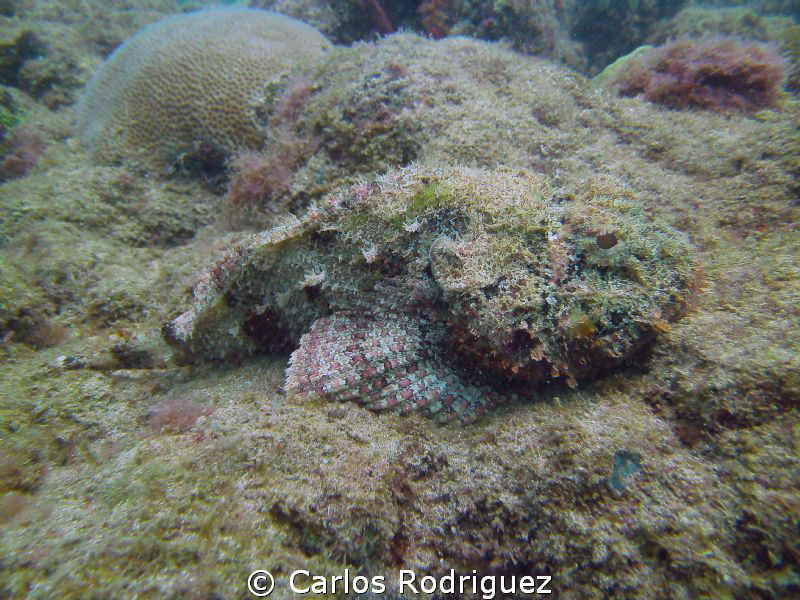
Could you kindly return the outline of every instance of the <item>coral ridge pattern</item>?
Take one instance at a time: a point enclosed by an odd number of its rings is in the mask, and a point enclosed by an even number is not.
[[[259,108],[269,82],[285,77],[297,65],[306,65],[321,57],[329,44],[319,32],[304,23],[280,14],[248,9],[216,8],[167,18],[148,26],[129,39],[113,53],[89,83],[77,109],[77,127],[82,140],[97,161],[112,164],[122,162],[151,171],[165,171],[193,154],[220,154],[226,156],[243,147],[258,148],[264,140],[264,125],[259,116]]]

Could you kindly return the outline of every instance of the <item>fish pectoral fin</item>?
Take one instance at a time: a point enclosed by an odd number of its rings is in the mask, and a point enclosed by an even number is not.
[[[440,359],[438,348],[427,342],[419,321],[405,314],[389,313],[358,314],[336,313],[317,320],[301,339],[299,346],[292,355],[286,374],[286,390],[302,397],[320,396],[330,401],[356,401],[374,412],[393,411],[403,414],[419,411],[442,422],[457,420],[463,423],[471,422],[493,408],[498,398],[493,389],[465,383],[455,371],[445,366]]]

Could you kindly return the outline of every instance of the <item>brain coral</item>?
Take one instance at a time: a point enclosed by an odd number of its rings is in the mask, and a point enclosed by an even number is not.
[[[317,30],[296,20],[270,12],[246,9],[212,9],[164,19],[141,30],[113,53],[89,83],[78,107],[77,125],[82,140],[99,163],[124,163],[150,170],[165,170],[188,155],[199,152],[227,155],[241,147],[260,147],[262,138],[258,106],[267,91],[267,84],[283,77],[296,66],[309,63],[321,56],[329,44]]]

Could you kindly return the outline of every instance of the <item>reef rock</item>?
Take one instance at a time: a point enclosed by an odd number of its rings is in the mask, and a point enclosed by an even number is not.
[[[687,242],[677,231],[644,217],[633,191],[612,178],[597,176],[572,197],[559,193],[545,177],[523,170],[411,167],[329,197],[323,206],[310,210],[304,218],[256,235],[202,275],[194,290],[192,308],[164,326],[165,337],[185,361],[222,360],[251,353],[296,347],[287,376],[289,390],[336,399],[358,399],[374,409],[423,410],[445,420],[468,422],[496,403],[499,391],[517,390],[561,376],[572,382],[622,364],[686,311],[694,296],[696,268]]]

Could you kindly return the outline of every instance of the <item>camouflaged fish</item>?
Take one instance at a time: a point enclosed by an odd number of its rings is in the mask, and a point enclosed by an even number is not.
[[[571,382],[599,374],[628,360],[688,309],[695,295],[697,267],[684,235],[644,215],[633,191],[615,178],[600,176],[586,181],[579,191],[568,195],[555,189],[546,177],[525,170],[409,167],[328,197],[303,218],[255,235],[203,274],[194,289],[191,308],[164,326],[164,336],[182,359],[191,362],[225,360],[255,352],[293,350],[286,377],[286,389],[296,394],[359,402],[372,410],[419,411],[443,421],[471,422],[504,400],[559,376]]]

